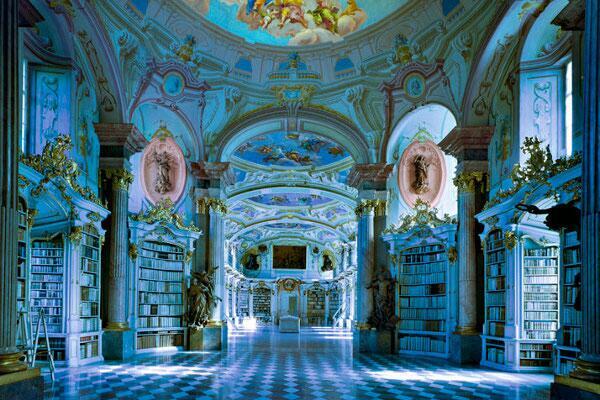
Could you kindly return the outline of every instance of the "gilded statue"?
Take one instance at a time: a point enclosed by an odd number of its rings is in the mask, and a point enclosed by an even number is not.
[[[395,313],[395,292],[396,280],[391,275],[389,269],[384,266],[380,266],[371,282],[367,288],[372,290],[373,310],[368,322],[370,326],[374,327],[378,330],[394,330],[398,319]]]
[[[412,186],[416,194],[422,194],[426,193],[431,189],[429,188],[428,173],[430,163],[424,155],[419,154],[414,157],[413,162],[414,169],[415,173],[415,179]]]
[[[172,185],[170,179],[171,161],[171,157],[169,153],[165,151],[161,152],[156,152],[153,154],[153,158],[157,166],[155,184],[155,190],[157,193],[164,194],[170,192],[172,188]]]
[[[333,263],[329,255],[328,254],[324,254],[323,257],[323,264],[321,268],[321,271],[325,272],[329,271],[333,271],[334,267]]]
[[[192,280],[187,294],[188,300],[188,310],[186,316],[187,323],[190,328],[198,329],[206,326],[209,322],[211,318],[213,310],[220,298],[215,295],[214,273],[216,269],[208,272],[204,271],[200,272],[192,272]]]

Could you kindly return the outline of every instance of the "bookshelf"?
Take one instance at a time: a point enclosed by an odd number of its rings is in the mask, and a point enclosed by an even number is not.
[[[29,238],[29,230],[27,218],[28,214],[26,205],[23,199],[19,197],[18,208],[18,223],[17,230],[18,234],[17,255],[17,312],[26,312],[29,307],[28,294],[29,293],[28,280]]]
[[[129,218],[130,238],[130,246],[137,249],[137,257],[131,256],[130,260],[132,264],[128,278],[132,289],[128,307],[130,327],[135,331],[135,352],[149,352],[173,349],[181,350],[186,342],[187,336],[187,327],[184,318],[187,305],[187,290],[190,280],[190,266],[195,242],[201,234],[194,230],[179,227],[168,221],[158,220],[151,222],[146,221],[138,216]]]
[[[257,321],[257,323],[266,325],[272,323],[271,306],[272,292],[270,288],[258,286],[253,289],[253,314]]]
[[[539,246],[529,240],[525,240],[523,253],[522,274],[523,333],[519,348],[519,369],[551,369],[553,361],[553,347],[559,322],[558,263],[559,250],[558,246]]]
[[[238,312],[238,316],[243,317],[250,317],[249,301],[250,292],[249,294],[249,288],[244,286],[240,286],[238,290],[237,304]]]
[[[505,337],[506,313],[506,274],[507,270],[506,261],[506,253],[503,232],[497,229],[489,233],[485,242],[485,275],[484,279],[485,285],[485,320],[483,341],[482,364],[490,363],[504,365],[506,349],[504,341],[499,339]]]
[[[82,230],[82,234],[80,256],[81,260],[80,265],[80,310],[81,332],[87,334],[80,337],[80,359],[91,359],[99,356],[101,351],[100,342],[101,335],[100,306],[100,265],[101,237],[97,230],[90,226],[85,226]]]
[[[308,326],[322,326],[324,322],[325,316],[325,290],[320,287],[311,287],[305,291],[306,301],[306,320]]]
[[[568,375],[571,370],[575,368],[575,361],[579,355],[581,344],[581,332],[582,318],[581,311],[576,309],[577,306],[576,301],[579,288],[581,281],[581,265],[580,242],[575,231],[565,232],[561,235],[561,266],[560,271],[561,291],[561,328],[559,332],[557,344],[555,347],[555,374],[560,375]]]
[[[178,347],[183,345],[185,331],[183,323],[184,307],[184,277],[185,271],[184,250],[182,246],[165,242],[151,241],[144,241],[139,254],[138,282],[137,349],[142,350],[167,347]]]
[[[392,274],[397,280],[396,312],[399,317],[397,328],[399,354],[421,355],[445,358],[449,357],[449,339],[456,323],[452,318],[450,294],[456,291],[458,277],[450,271],[451,262],[448,258],[448,250],[456,245],[456,225],[436,220],[430,224],[418,224],[405,231],[386,233],[382,239],[387,242],[392,259]]]
[[[399,312],[399,351],[405,353],[411,352],[440,356],[447,356],[448,350],[447,342],[448,338],[448,300],[447,296],[448,262],[444,245],[440,243],[407,248],[401,251],[398,268]]]

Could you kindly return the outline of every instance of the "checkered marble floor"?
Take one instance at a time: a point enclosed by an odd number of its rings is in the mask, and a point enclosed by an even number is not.
[[[246,331],[230,332],[228,352],[180,352],[143,355],[125,363],[108,362],[79,368],[59,370],[54,384],[46,377],[46,399],[136,399],[140,400],[161,399],[328,399],[546,399],[549,395],[550,375],[505,373],[477,368],[459,368],[440,360],[412,358],[388,355],[352,355],[352,333],[324,328],[303,329],[300,334],[281,334],[269,328],[263,328],[254,332]]]

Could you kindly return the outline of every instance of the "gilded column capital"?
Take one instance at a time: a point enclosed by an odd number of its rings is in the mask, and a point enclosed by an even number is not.
[[[132,173],[128,170],[124,168],[105,168],[105,174],[107,178],[111,179],[112,183],[113,190],[123,190],[128,191],[129,187],[132,183],[134,178]]]
[[[358,218],[370,213],[373,212],[375,216],[384,216],[386,213],[387,202],[384,200],[362,200],[359,204],[355,209],[355,213]]]
[[[197,212],[200,214],[206,214],[211,210],[218,213],[223,215],[227,214],[228,210],[226,205],[224,201],[220,199],[207,197],[204,197],[197,199]]]
[[[454,185],[458,188],[459,192],[465,192],[474,193],[477,189],[482,193],[486,191],[487,187],[488,176],[487,173],[480,171],[473,171],[469,172],[462,172],[457,174],[453,180]]]

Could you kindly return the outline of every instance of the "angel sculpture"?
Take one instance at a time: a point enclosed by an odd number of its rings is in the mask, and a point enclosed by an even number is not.
[[[393,330],[398,320],[395,314],[395,289],[396,281],[391,275],[388,269],[384,266],[380,266],[369,286],[366,288],[372,290],[373,305],[374,309],[369,319],[369,324],[379,330]]]
[[[415,179],[413,183],[413,188],[417,194],[423,194],[429,192],[428,171],[430,163],[424,155],[419,155],[414,157],[413,163],[415,174]]]
[[[188,290],[188,310],[186,315],[186,319],[190,328],[197,329],[205,327],[209,322],[211,318],[213,309],[221,299],[215,296],[214,275],[216,268],[208,272],[204,271],[200,272],[192,272],[192,281]]]
[[[168,152],[164,151],[165,152],[156,152],[152,155],[157,166],[155,184],[155,191],[158,193],[163,194],[167,193],[171,190],[172,186],[170,178],[171,164],[171,157]]]

